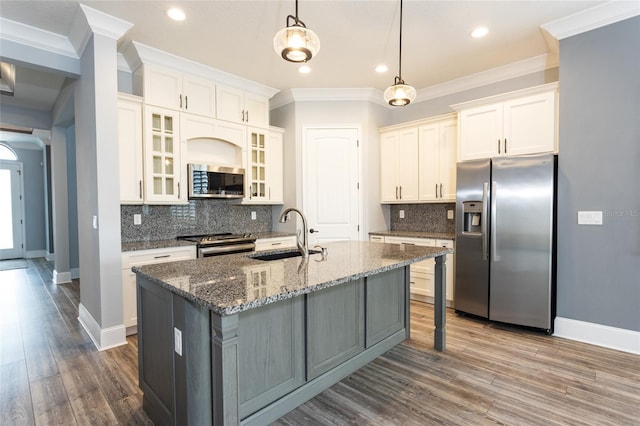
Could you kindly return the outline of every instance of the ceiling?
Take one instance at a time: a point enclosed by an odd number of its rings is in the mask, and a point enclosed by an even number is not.
[[[375,88],[383,90],[393,82],[398,70],[399,4],[398,0],[339,1],[299,0],[299,18],[320,37],[321,50],[309,63],[312,72],[305,74],[298,73],[299,65],[284,61],[272,50],[273,35],[285,25],[286,15],[295,14],[294,0],[124,1],[89,1],[81,2],[88,6],[133,23],[133,27],[119,43],[120,47],[133,40],[174,54],[281,90],[289,88]],[[597,5],[605,1],[444,1],[404,0],[402,76],[406,83],[420,89],[550,52],[539,26]],[[68,36],[78,1],[22,1],[1,0],[0,17]],[[2,96],[1,102],[44,110],[50,109],[65,79],[18,67],[14,99]],[[181,22],[170,21],[165,14],[169,6],[181,6],[188,18]],[[482,39],[471,39],[470,32],[478,25],[488,26],[490,33]],[[373,71],[378,64],[386,64],[390,69],[382,75]]]

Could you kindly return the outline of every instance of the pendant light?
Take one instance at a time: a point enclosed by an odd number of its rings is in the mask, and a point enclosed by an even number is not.
[[[318,36],[311,30],[306,28],[305,23],[298,18],[298,1],[295,1],[295,16],[288,15],[286,21],[286,28],[277,32],[274,38],[273,43],[275,51],[283,57],[287,61],[299,63],[308,61],[317,54],[320,48],[320,42]]]
[[[399,71],[398,76],[395,77],[394,84],[386,89],[384,93],[384,100],[393,106],[404,106],[415,100],[416,96],[416,90],[411,86],[405,84],[401,77],[402,57],[402,15],[403,5],[402,0],[400,0],[400,26],[399,49]]]

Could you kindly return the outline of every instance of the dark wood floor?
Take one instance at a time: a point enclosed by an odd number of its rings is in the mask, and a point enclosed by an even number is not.
[[[412,338],[277,421],[275,425],[353,425],[498,424],[521,425],[542,424],[640,425],[640,356],[461,317],[449,311],[447,318],[448,339],[446,352],[438,353],[432,350],[432,306],[416,302],[411,305]],[[51,264],[41,259],[29,260],[30,268],[0,272],[0,425],[75,425],[134,425],[150,423],[141,406],[141,394],[137,384],[137,340],[134,336],[123,346],[98,353],[78,321],[79,286],[77,282],[55,286],[51,279]]]

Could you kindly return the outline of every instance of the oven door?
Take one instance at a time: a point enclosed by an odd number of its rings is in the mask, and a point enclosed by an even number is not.
[[[254,242],[248,242],[246,243],[225,245],[207,246],[202,246],[198,247],[198,252],[197,254],[198,258],[223,255],[227,254],[247,252],[251,252],[255,251],[256,246]]]

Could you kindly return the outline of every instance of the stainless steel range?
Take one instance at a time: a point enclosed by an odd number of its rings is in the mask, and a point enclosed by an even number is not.
[[[249,234],[218,233],[220,234],[189,235],[185,236],[179,236],[178,239],[196,243],[197,253],[198,258],[228,254],[255,251],[255,244],[256,238]]]

